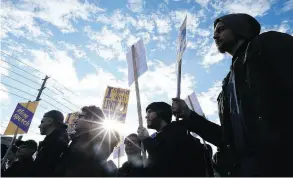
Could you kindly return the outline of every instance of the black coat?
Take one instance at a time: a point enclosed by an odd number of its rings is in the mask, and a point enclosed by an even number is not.
[[[148,176],[164,177],[167,176],[177,177],[182,176],[184,177],[197,176],[201,177],[206,175],[205,158],[204,147],[199,140],[192,137],[182,125],[177,122],[172,122],[172,123],[164,127],[164,129],[160,132],[153,138],[148,138],[143,141],[144,147],[147,151],[149,155],[148,162]]]
[[[229,171],[229,175],[242,176],[292,176],[293,172],[290,170],[293,166],[291,161],[287,162],[292,159],[291,153],[293,146],[291,142],[293,135],[291,129],[293,121],[291,110],[292,110],[293,92],[293,37],[287,34],[276,32],[267,32],[258,36],[248,43],[239,48],[232,60],[233,64],[229,73],[223,82],[223,89],[218,98],[219,114],[221,126],[215,124],[194,113],[191,114],[189,119],[183,121],[188,127],[206,140],[221,148],[221,153],[225,159],[225,164]],[[235,77],[235,82],[233,83],[233,77]],[[232,95],[236,92],[236,96]]]
[[[4,177],[29,177],[31,176],[31,172],[33,167],[33,162],[32,158],[28,158],[30,159],[21,160],[13,162],[11,166],[8,169],[3,172],[1,176]]]
[[[147,176],[146,171],[147,170],[143,167],[143,163],[142,156],[139,161],[139,164],[137,165],[132,164],[131,162],[127,161],[124,163],[123,163],[122,167],[118,169],[118,171],[117,176],[120,177],[143,177]]]
[[[117,173],[117,168],[115,164],[111,161],[102,161],[96,156],[88,152],[86,153],[74,149],[74,147],[79,146],[77,142],[73,141],[70,145],[66,150],[59,161],[54,172],[54,176],[59,177],[114,177]]]
[[[51,134],[45,137],[45,138],[40,144],[38,148],[38,152],[36,156],[36,158],[34,162],[34,169],[32,173],[33,176],[38,176],[43,177],[43,176],[47,177],[52,176],[54,170],[62,154],[66,149],[68,146],[69,141],[68,136],[66,130],[54,130]]]

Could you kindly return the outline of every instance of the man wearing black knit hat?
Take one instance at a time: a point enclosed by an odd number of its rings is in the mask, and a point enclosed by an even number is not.
[[[158,132],[154,138],[149,137],[146,128],[138,128],[138,137],[142,140],[144,147],[147,151],[149,155],[147,168],[148,170],[148,176],[163,177],[177,177],[181,176],[186,177],[202,177],[207,175],[205,164],[204,153],[204,148],[198,139],[196,139],[188,133],[186,128],[182,126],[177,122],[171,122],[172,118],[172,112],[171,107],[169,104],[162,102],[154,102],[149,105],[146,109],[147,116],[146,114],[147,127],[150,129],[154,129]]]
[[[68,147],[69,139],[66,129],[68,127],[64,123],[64,119],[63,115],[60,111],[52,110],[46,113],[45,113],[43,117],[39,126],[41,135],[45,135],[46,136],[42,142],[40,142],[38,150],[34,164],[34,169],[32,173],[32,176],[48,177],[52,176],[56,166],[59,160],[61,155],[66,149]]]
[[[227,171],[227,175],[238,176],[292,176],[293,172],[291,170],[292,166],[292,154],[289,154],[293,149],[291,142],[293,135],[291,129],[293,120],[291,111],[293,98],[293,37],[287,34],[271,31],[260,34],[261,27],[257,20],[246,14],[230,14],[216,19],[214,23],[214,39],[218,49],[222,53],[229,53],[232,57],[232,62],[230,70],[227,76],[223,81],[222,91],[218,97],[219,113],[221,124],[220,126],[209,121],[195,113],[189,110],[185,102],[179,99],[174,98],[172,107],[173,113],[181,117],[190,130],[196,133],[206,140],[221,148],[221,156],[224,158],[222,162]]]

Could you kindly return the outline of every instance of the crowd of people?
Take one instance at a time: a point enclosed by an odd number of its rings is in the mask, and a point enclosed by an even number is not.
[[[103,176],[132,177],[176,177],[211,177],[218,176],[222,177],[231,176],[293,176],[291,169],[293,165],[291,152],[293,148],[291,141],[293,134],[291,130],[293,123],[290,104],[293,100],[293,37],[287,34],[273,31],[260,34],[260,23],[248,14],[229,14],[215,20],[213,37],[220,52],[231,54],[232,60],[230,71],[223,81],[222,90],[218,98],[220,125],[211,122],[204,117],[191,110],[184,101],[178,98],[172,98],[172,105],[162,102],[152,102],[146,109],[146,116],[147,128],[156,130],[155,136],[150,136],[147,129],[139,126],[137,133],[130,134],[124,141],[127,160],[120,169],[108,159],[119,142],[120,134],[116,131],[105,133],[101,124],[105,117],[101,109],[95,106],[84,106],[76,122],[75,134],[69,137],[64,122],[64,118],[61,112],[54,110],[45,113],[39,127],[41,134],[46,136],[44,140],[38,144],[32,140],[25,141],[20,144],[15,154],[16,160],[7,168],[2,168],[2,176],[22,176],[26,177],[37,176],[43,177],[58,176],[99,177]],[[191,131],[218,148],[214,155],[210,144],[205,144],[191,134]],[[177,116],[180,120],[172,121],[172,116]],[[147,157],[142,157],[143,153],[147,153]]]

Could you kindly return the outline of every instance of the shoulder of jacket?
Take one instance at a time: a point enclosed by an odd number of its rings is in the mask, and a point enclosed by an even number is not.
[[[276,42],[277,39],[278,41],[289,37],[290,39],[290,36],[293,40],[293,37],[290,35],[285,33],[274,31],[267,31],[269,32],[265,32],[257,36],[253,39],[250,42],[251,45],[256,46],[253,44],[261,45],[259,46],[264,46],[269,45]]]

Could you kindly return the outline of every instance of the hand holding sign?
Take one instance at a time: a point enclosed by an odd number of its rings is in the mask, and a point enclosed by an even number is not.
[[[191,111],[187,105],[184,100],[177,98],[173,98],[172,101],[173,99],[172,106],[172,113],[176,116],[180,118],[187,119],[189,118]]]

